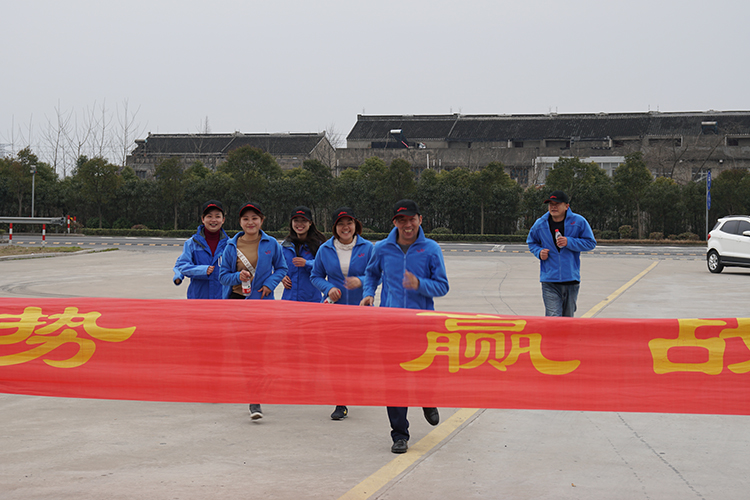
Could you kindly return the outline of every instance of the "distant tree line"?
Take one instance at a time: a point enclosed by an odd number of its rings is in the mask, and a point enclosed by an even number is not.
[[[491,163],[478,171],[459,168],[447,171],[425,170],[417,179],[409,163],[398,158],[389,165],[375,157],[367,159],[359,168],[346,170],[338,177],[333,177],[329,168],[317,160],[305,161],[303,167],[284,172],[270,154],[247,146],[230,151],[226,162],[213,171],[198,162],[185,167],[179,158],[166,159],[157,165],[154,179],[139,179],[131,168],[115,165],[100,157],[79,156],[71,175],[60,180],[51,165],[40,161],[28,147],[15,156],[0,158],[0,214],[4,216],[31,216],[32,167],[36,167],[34,214],[39,217],[72,215],[85,227],[129,229],[134,226],[156,229],[186,229],[198,227],[202,203],[211,198],[222,201],[227,212],[226,229],[239,229],[237,209],[249,199],[263,204],[266,214],[265,230],[285,230],[290,212],[297,204],[311,207],[319,227],[330,231],[330,213],[340,206],[352,206],[366,229],[378,232],[389,231],[392,205],[401,198],[412,198],[420,204],[426,230],[462,234],[523,234],[546,209],[543,200],[553,190],[561,189],[571,197],[571,209],[587,218],[598,237],[609,239],[621,237],[637,238],[682,237],[692,234],[705,239],[705,181],[681,185],[666,177],[653,178],[640,153],[629,154],[611,178],[599,166],[572,158],[561,158],[550,172],[543,187],[522,188],[504,172],[502,163]],[[709,230],[719,216],[750,212],[750,173],[731,169],[714,178]]]

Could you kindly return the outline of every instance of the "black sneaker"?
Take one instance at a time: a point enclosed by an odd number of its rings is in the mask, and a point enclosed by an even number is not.
[[[336,406],[335,410],[334,411],[331,415],[331,419],[336,420],[341,420],[347,417],[348,415],[348,410],[346,406]]]
[[[260,404],[250,404],[249,406],[249,410],[251,418],[251,419],[255,420],[263,418],[263,415]]]
[[[440,420],[438,410],[437,408],[423,408],[423,411],[425,418],[430,425],[434,426],[438,425]]]
[[[408,449],[408,444],[407,440],[403,439],[399,439],[394,442],[391,448],[391,452],[399,454],[406,453]]]

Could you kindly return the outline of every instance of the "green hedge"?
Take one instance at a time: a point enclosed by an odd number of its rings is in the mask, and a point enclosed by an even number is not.
[[[117,236],[140,237],[155,237],[178,238],[189,238],[195,234],[195,230],[163,230],[141,229],[111,229],[105,228],[101,229],[95,228],[85,228],[81,232],[87,236]],[[267,234],[276,238],[282,238],[287,235],[287,231],[266,231]],[[238,231],[234,230],[230,230],[226,233],[232,238]]]
[[[114,236],[147,237],[188,238],[195,234],[195,230],[163,230],[141,229],[111,229],[85,228],[82,233],[89,236]],[[428,237],[441,242],[505,242],[526,242],[526,235],[494,235],[458,234],[430,233]],[[370,232],[362,234],[366,239],[374,241],[385,239],[389,233],[381,233]],[[266,231],[270,236],[281,239],[288,235],[287,231]],[[235,235],[237,231],[232,230],[226,232],[231,238]],[[326,233],[326,237],[331,237],[332,233]]]
[[[139,229],[109,229],[87,228],[83,230],[85,235],[92,236],[124,236],[149,237],[188,238],[195,234],[195,230],[161,230]],[[471,242],[494,243],[526,243],[526,235],[515,234],[511,235],[489,234],[482,235],[476,234],[439,234],[431,233],[426,236],[440,242]],[[610,239],[601,238],[596,241],[601,244],[640,245],[705,246],[705,241],[697,240],[671,240],[667,239],[657,240],[620,239],[616,238]],[[373,241],[378,241],[386,238],[389,233],[381,233],[369,232],[362,235],[367,239]],[[287,236],[287,231],[265,231],[269,235],[278,239],[282,239]],[[232,230],[226,232],[231,238],[235,235],[237,231]],[[326,233],[327,238],[331,237],[332,233]],[[613,231],[616,236],[620,235]]]

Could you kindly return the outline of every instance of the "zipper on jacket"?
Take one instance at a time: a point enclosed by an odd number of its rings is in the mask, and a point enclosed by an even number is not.
[[[406,260],[408,253],[411,249],[411,244],[410,246],[406,253],[404,253],[403,260],[403,266],[402,281],[403,279],[403,274],[407,271],[406,266]],[[403,302],[402,307],[406,309],[407,303],[407,290],[402,284],[403,292]]]

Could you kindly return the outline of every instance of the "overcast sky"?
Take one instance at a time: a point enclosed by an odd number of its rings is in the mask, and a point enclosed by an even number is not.
[[[572,0],[477,1],[407,0],[360,2],[355,0],[179,1],[27,0],[2,3],[2,73],[0,80],[0,143],[23,142],[38,142],[49,119],[55,122],[57,110],[80,117],[93,109],[113,113],[127,104],[142,137],[149,133],[196,133],[203,129],[207,118],[211,132],[319,132],[332,126],[346,137],[360,114],[502,114],[729,110],[750,110],[748,50],[750,43],[750,3],[746,0],[634,0],[623,2]]]

